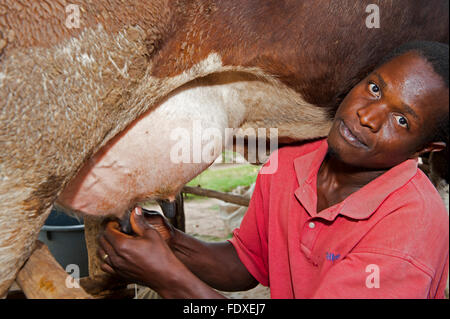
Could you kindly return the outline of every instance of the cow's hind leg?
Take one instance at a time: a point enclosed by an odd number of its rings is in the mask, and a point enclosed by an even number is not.
[[[38,214],[27,214],[20,205],[10,202],[10,205],[5,204],[5,202],[0,202],[0,297],[5,298],[9,288],[14,281],[19,270],[32,252],[40,230],[50,212],[51,207]]]

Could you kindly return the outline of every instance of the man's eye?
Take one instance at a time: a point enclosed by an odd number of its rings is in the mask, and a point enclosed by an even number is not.
[[[399,125],[403,127],[408,128],[408,123],[407,119],[403,116],[398,115],[394,115],[395,119]]]
[[[377,85],[373,83],[369,83],[369,88],[370,92],[378,96],[380,93],[380,89]]]

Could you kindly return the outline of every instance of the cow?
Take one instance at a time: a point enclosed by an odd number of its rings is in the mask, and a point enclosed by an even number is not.
[[[168,160],[171,127],[192,129],[195,119],[216,128],[277,128],[280,143],[318,138],[327,134],[334,111],[350,88],[361,80],[388,51],[405,42],[413,40],[430,40],[448,43],[448,0],[423,1],[229,0],[97,0],[47,0],[43,1],[2,0],[0,6],[0,296],[5,294],[32,250],[39,231],[55,202],[84,213],[122,216],[125,210],[144,198],[171,199],[184,184],[204,170],[211,162],[175,164]],[[87,203],[76,201],[77,189],[101,160],[119,152],[122,158],[117,161],[112,157],[110,164],[121,168],[117,179],[102,184],[118,187],[127,194],[124,198],[96,191]],[[134,128],[138,138],[115,148]],[[379,26],[368,23],[369,14],[379,13]],[[113,201],[101,202],[98,198],[112,197]],[[102,183],[102,177],[93,181]]]

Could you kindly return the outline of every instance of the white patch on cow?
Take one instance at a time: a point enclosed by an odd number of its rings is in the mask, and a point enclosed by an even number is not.
[[[95,59],[88,54],[84,53],[80,56],[81,63],[85,66],[89,66],[94,63],[95,63]]]
[[[228,120],[231,114],[243,121],[245,113],[245,105],[238,94],[236,88],[243,85],[238,83],[210,85],[198,85],[194,82],[175,90],[168,99],[161,104],[155,109],[154,114],[170,118],[183,118],[187,116],[193,119],[201,120],[204,125],[224,128],[239,125],[237,122],[231,123]]]
[[[63,46],[62,51],[62,53],[66,54],[67,56],[71,56],[72,54],[71,46],[67,45],[65,46]],[[74,42],[72,41],[71,41],[72,43]]]

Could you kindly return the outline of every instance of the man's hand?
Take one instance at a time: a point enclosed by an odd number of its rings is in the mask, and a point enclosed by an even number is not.
[[[170,230],[161,223],[157,224],[163,236],[150,224],[146,220],[142,213],[142,209],[138,207],[131,213],[130,220],[133,230],[138,236],[130,236],[120,232],[118,222],[108,222],[104,233],[99,240],[101,248],[98,251],[99,256],[104,262],[101,267],[102,270],[110,274],[120,276],[133,282],[142,284],[150,287],[156,290],[163,290],[174,285],[178,278],[184,273],[189,271],[175,256],[165,241],[170,237]],[[161,220],[158,216],[154,218]]]
[[[138,208],[131,213],[130,219],[131,227],[136,236],[131,236],[120,232],[118,222],[109,222],[100,241],[99,257],[105,262],[101,267],[105,272],[123,277],[135,283],[140,283],[153,289],[164,298],[225,298],[212,288],[231,291],[246,290],[256,286],[257,282],[247,270],[240,260],[232,244],[226,241],[221,243],[205,243],[176,229],[170,225],[164,217],[155,215],[148,216],[142,215],[142,209]]]

